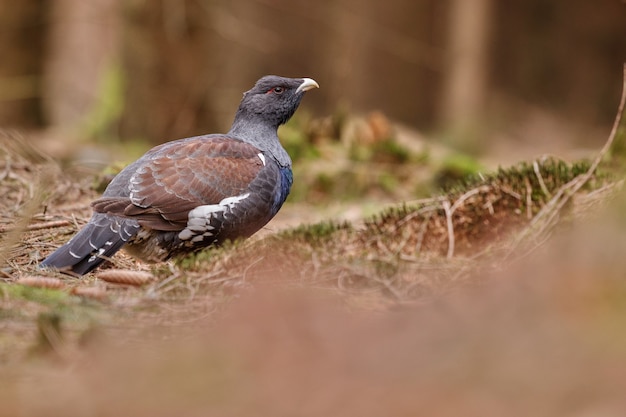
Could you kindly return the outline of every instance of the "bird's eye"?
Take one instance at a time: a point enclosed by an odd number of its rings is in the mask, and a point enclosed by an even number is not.
[[[272,88],[271,92],[272,91],[277,94],[282,94],[284,92],[284,88],[280,86],[275,86],[277,87]]]

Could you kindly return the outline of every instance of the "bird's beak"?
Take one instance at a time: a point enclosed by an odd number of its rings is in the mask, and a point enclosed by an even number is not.
[[[302,84],[296,89],[296,93],[303,92],[305,92],[314,88],[319,88],[319,84],[314,80],[310,78],[305,78],[301,79],[303,80]]]

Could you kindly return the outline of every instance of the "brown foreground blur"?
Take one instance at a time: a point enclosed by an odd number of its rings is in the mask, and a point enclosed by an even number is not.
[[[622,256],[626,241],[625,201],[622,195],[612,207],[584,225],[577,225],[508,267],[488,277],[479,277],[480,286],[418,305],[410,305],[383,312],[347,308],[338,296],[309,289],[306,293],[280,288],[245,291],[222,311],[206,320],[174,326],[147,326],[144,330],[111,328],[96,334],[81,350],[60,360],[35,359],[29,365],[6,369],[0,384],[0,416],[27,416],[347,416],[621,416],[626,408],[626,337],[623,332],[626,314],[626,257]]]

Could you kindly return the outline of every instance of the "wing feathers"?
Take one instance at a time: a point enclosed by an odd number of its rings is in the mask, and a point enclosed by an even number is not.
[[[158,152],[150,153],[147,158],[138,165],[128,184],[129,192],[120,193],[125,197],[108,196],[97,200],[92,204],[95,211],[138,220],[144,226],[163,231],[182,230],[186,225],[189,212],[198,206],[216,204],[226,198],[242,194],[265,166],[257,148],[249,144],[223,136],[209,138],[203,137],[182,141],[171,146],[160,148]]]

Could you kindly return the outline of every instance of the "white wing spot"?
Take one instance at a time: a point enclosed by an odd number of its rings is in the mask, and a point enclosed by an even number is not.
[[[228,206],[229,209],[232,209],[236,204],[245,199],[249,196],[249,193],[247,193],[242,195],[224,198],[224,199],[220,201],[219,206]]]
[[[92,262],[96,260],[95,259],[101,256],[105,251],[105,249],[104,248],[100,248],[99,250],[98,248],[98,253],[91,256],[90,257],[88,260],[88,262]]]
[[[263,162],[262,163],[264,167],[266,165],[266,161],[265,156],[261,153],[259,153],[258,155],[259,159]]]
[[[250,193],[246,193],[241,195],[224,198],[217,204],[198,206],[189,212],[188,217],[187,227],[180,232],[178,236],[181,240],[191,240],[194,242],[200,241],[195,236],[216,228],[210,224],[215,213],[224,213],[224,218],[228,212],[232,210],[234,206],[249,197]],[[259,153],[259,157],[264,161],[263,157]],[[210,236],[211,234],[205,234],[203,236]]]
[[[183,229],[178,235],[179,239],[184,240],[188,240],[192,238],[193,237],[193,233],[191,230],[187,229]]]

